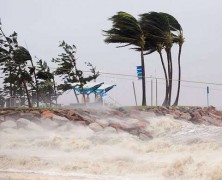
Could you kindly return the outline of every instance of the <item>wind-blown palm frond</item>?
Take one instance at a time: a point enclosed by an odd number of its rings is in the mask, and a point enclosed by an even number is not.
[[[124,12],[118,12],[118,13],[110,18],[108,19],[113,22],[112,23],[112,27],[110,30],[102,31],[104,32],[104,36],[106,37],[104,41],[107,43],[115,43],[124,44],[116,47],[124,47],[132,45],[134,46],[133,49],[134,49],[141,52],[141,56],[142,76],[142,93],[143,91],[142,100],[142,105],[146,106],[146,96],[145,91],[146,93],[145,86],[145,71],[144,56],[143,52],[144,52],[145,41],[145,37],[139,22],[138,20],[128,13]]]
[[[106,34],[103,35],[106,36],[105,40],[103,40],[107,43],[119,43],[126,44],[122,47],[131,45],[140,46],[141,46],[141,37],[143,34],[143,33],[137,20],[131,15],[125,12],[118,12],[118,13],[110,18],[108,19],[111,20],[113,23],[113,25],[111,29],[106,31],[102,31]]]

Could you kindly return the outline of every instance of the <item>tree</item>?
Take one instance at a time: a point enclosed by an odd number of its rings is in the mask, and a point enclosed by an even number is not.
[[[145,55],[150,54],[156,51],[157,51],[160,57],[163,70],[164,70],[165,79],[166,89],[165,98],[163,104],[165,107],[167,104],[168,99],[169,81],[166,68],[164,62],[162,54],[162,50],[164,47],[163,41],[161,37],[161,33],[160,29],[151,21],[157,21],[154,19],[152,19],[152,15],[149,13],[145,13],[140,15],[140,19],[139,21],[146,37],[145,42],[145,48],[144,46]]]
[[[0,43],[0,58],[1,66],[3,66],[3,72],[6,73],[8,80],[4,81],[10,83],[10,97],[14,96],[13,95],[12,87],[13,83],[13,78],[15,81],[15,78],[19,83],[20,79],[22,83],[28,100],[28,103],[29,107],[32,107],[31,100],[30,102],[30,97],[26,83],[32,83],[32,79],[30,74],[29,73],[26,69],[27,61],[31,59],[31,57],[29,53],[24,47],[20,46],[18,46],[17,37],[17,33],[15,32],[11,35],[9,37],[4,34],[0,23],[0,38],[1,36]],[[14,85],[16,84],[14,81]],[[16,74],[16,78],[15,77]]]
[[[50,106],[53,104],[53,100],[55,100],[57,105],[58,92],[57,94],[57,92],[55,84],[54,74],[51,72],[49,67],[45,61],[43,61],[40,59],[37,63],[37,70],[36,77],[39,81],[39,91],[41,99],[47,105],[49,102]]]
[[[82,90],[83,94],[84,102],[86,102],[85,95],[83,90],[83,86],[88,82],[89,82],[94,79],[95,79],[99,76],[99,72],[96,73],[85,77],[83,71],[77,68],[77,60],[75,56],[76,52],[76,46],[74,45],[68,45],[64,40],[59,46],[60,48],[61,46],[64,52],[61,54],[56,58],[54,59],[53,57],[52,62],[53,62],[58,64],[58,68],[54,71],[55,75],[59,75],[65,82],[59,85],[58,88],[59,89],[64,91],[69,89],[73,89],[78,103],[79,103],[79,101],[76,93],[72,86],[68,83],[78,83],[78,85]]]
[[[150,43],[150,39],[154,42],[153,44],[160,56],[162,65],[164,71],[166,82],[166,92],[165,99],[163,103],[163,105],[165,105],[169,106],[171,103],[172,84],[173,72],[172,60],[171,49],[174,43],[178,41],[178,36],[177,36],[172,32],[177,31],[181,31],[181,27],[177,20],[172,16],[168,14],[160,12],[161,13],[153,12],[149,12],[151,13],[147,13],[140,15],[141,19],[140,20],[141,25],[146,36],[146,40],[147,38]],[[165,67],[162,55],[162,49],[165,49],[167,55],[168,69],[168,74]],[[147,49],[146,46],[146,42],[145,45],[145,49]]]
[[[30,71],[29,71],[26,69],[27,63],[31,58],[31,56],[29,52],[24,47],[20,46],[18,46],[18,48],[13,51],[13,58],[15,66],[18,66],[18,78],[22,81],[27,98],[28,102],[28,106],[31,107],[32,107],[32,105],[29,92],[28,90],[27,83],[33,84],[33,81],[31,76],[34,72],[34,71],[30,69]]]
[[[131,15],[125,12],[118,12],[118,13],[110,18],[108,19],[113,22],[112,23],[112,27],[110,30],[104,31],[102,32],[106,33],[103,35],[106,37],[104,41],[107,43],[114,43],[125,44],[117,47],[135,46],[133,47],[139,48],[140,52],[141,59],[142,73],[142,105],[146,107],[146,93],[145,72],[144,54],[145,36],[139,23],[136,18],[135,18]]]

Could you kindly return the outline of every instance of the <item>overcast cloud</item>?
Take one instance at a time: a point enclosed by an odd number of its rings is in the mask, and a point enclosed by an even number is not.
[[[115,45],[108,45],[103,42],[104,38],[101,31],[111,28],[111,23],[107,19],[119,11],[125,11],[132,14],[136,17],[140,14],[151,11],[164,12],[171,14],[179,21],[184,30],[185,42],[182,52],[182,80],[202,81],[209,82],[222,83],[221,76],[222,58],[222,25],[221,21],[222,17],[222,2],[218,0],[211,1],[207,0],[158,0],[154,1],[146,0],[61,0],[0,0],[0,16],[5,33],[9,34],[15,31],[18,33],[20,44],[28,48],[32,56],[40,58],[47,61],[51,67],[57,67],[50,62],[52,57],[56,57],[61,51],[58,47],[59,41],[65,40],[68,43],[77,45],[77,54],[79,66],[84,67],[84,62],[89,61],[96,66],[99,71],[106,72],[136,75],[136,66],[140,64],[140,54],[126,48],[115,48]],[[101,76],[99,80],[108,83],[114,83],[118,86],[108,95],[122,105],[135,105],[132,88],[132,79],[135,83],[138,101],[139,105],[141,102],[141,81],[134,78],[121,79],[117,76],[105,75],[107,76]],[[180,105],[206,105],[206,85],[190,83],[182,83]],[[156,53],[145,57],[147,76],[155,76],[163,78],[163,72],[158,55]],[[222,86],[207,85],[210,87],[210,103],[215,106],[221,106],[222,92]],[[158,104],[162,104],[164,93],[164,81],[158,81]],[[74,95],[70,93],[60,98],[60,102],[68,104],[75,101]],[[177,46],[175,46],[174,61],[174,78],[177,79]],[[149,105],[150,103],[150,84],[148,81],[147,86],[147,99]],[[153,102],[155,105],[155,96]],[[174,90],[177,90],[175,85]]]

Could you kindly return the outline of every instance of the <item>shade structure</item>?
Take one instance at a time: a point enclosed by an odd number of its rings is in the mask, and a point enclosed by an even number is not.
[[[73,83],[71,84],[74,90],[76,90],[78,93],[83,94],[83,93],[87,95],[88,95],[94,92],[103,84],[105,83],[103,82],[99,82],[101,83],[95,82],[92,82],[85,84],[82,89],[80,86],[80,83]]]
[[[109,91],[114,87],[117,85],[112,85],[105,84],[101,85],[97,90],[96,88],[95,93],[101,96],[102,96]]]

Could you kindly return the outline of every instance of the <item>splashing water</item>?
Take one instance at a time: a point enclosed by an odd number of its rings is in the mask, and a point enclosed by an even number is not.
[[[57,180],[86,179],[92,180],[99,179],[106,180],[111,179],[115,180],[132,179],[194,179],[211,179],[213,180],[222,179],[222,128],[213,126],[197,125],[168,117],[148,117],[145,111],[142,115],[144,120],[148,123],[147,129],[153,137],[153,139],[147,140],[142,140],[136,136],[125,132],[108,132],[104,131],[96,132],[92,131],[89,127],[85,126],[76,125],[68,121],[59,126],[50,121],[47,122],[47,126],[31,122],[28,126],[19,128],[0,126],[0,179],[20,180],[28,180],[33,179],[45,180],[53,179]],[[111,118],[114,122],[119,120]],[[112,120],[107,118],[108,121]]]

